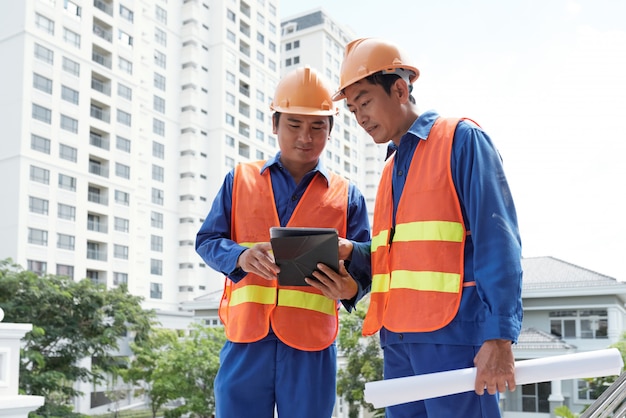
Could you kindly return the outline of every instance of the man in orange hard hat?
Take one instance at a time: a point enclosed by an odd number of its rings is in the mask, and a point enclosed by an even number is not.
[[[483,418],[500,417],[498,401],[500,391],[515,389],[513,345],[519,336],[522,320],[521,283],[521,245],[515,209],[499,155],[490,138],[477,124],[465,118],[443,118],[433,110],[419,114],[411,88],[421,74],[399,47],[382,39],[366,38],[355,40],[347,45],[341,71],[340,86],[333,99],[344,100],[361,127],[379,144],[388,143],[393,154],[386,163],[377,192],[372,233],[372,282],[371,301],[363,326],[365,336],[379,332],[384,354],[384,378],[388,379],[477,366],[475,391],[392,406],[387,409],[388,418],[443,417]]]
[[[273,132],[277,135],[280,151],[270,160],[239,164],[227,175],[197,236],[196,249],[209,266],[227,275],[219,312],[228,340],[220,353],[220,367],[215,382],[216,413],[218,418],[272,418],[276,409],[280,418],[331,418],[336,396],[336,346],[339,300],[349,312],[369,289],[371,275],[369,259],[370,233],[365,201],[359,190],[345,179],[326,170],[319,158],[331,134],[336,109],[331,97],[332,92],[318,73],[309,67],[303,67],[286,74],[278,85],[271,105]],[[339,232],[339,272],[323,265],[307,279],[308,286],[282,286],[277,281],[278,268],[271,252],[269,228],[274,226],[314,227],[334,228]]]

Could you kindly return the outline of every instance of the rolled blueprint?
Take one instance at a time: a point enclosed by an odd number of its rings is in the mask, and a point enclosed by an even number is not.
[[[365,383],[364,400],[378,408],[470,391],[474,390],[476,367],[434,373]],[[515,377],[516,385],[549,381],[608,376],[620,374],[623,366],[623,361],[619,350],[614,348],[519,361],[515,362]]]

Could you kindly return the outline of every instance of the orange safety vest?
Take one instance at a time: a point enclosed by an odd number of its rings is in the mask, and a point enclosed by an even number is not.
[[[236,283],[227,278],[219,310],[219,316],[224,324],[227,338],[232,342],[248,343],[260,340],[268,334],[270,325],[279,339],[286,344],[294,348],[307,351],[321,350],[331,345],[336,337],[338,329],[338,302],[326,297],[318,290],[310,286],[279,286],[277,280],[268,280],[249,272],[243,279]],[[240,164],[235,168],[233,187],[231,230],[232,239],[241,245],[251,247],[258,242],[269,242],[269,228],[280,224],[276,209],[269,169],[259,175],[264,162]],[[298,227],[310,226],[335,228],[342,237],[346,237],[348,197],[348,181],[331,173],[330,185],[321,174],[316,174],[301,198],[287,226]]]
[[[442,328],[454,318],[459,308],[463,285],[464,249],[466,233],[460,205],[453,182],[450,164],[453,137],[459,119],[440,118],[435,121],[427,140],[420,140],[415,150],[409,170],[406,174],[406,182],[397,207],[395,229],[392,224],[393,209],[392,182],[394,159],[390,159],[385,166],[378,189],[374,213],[371,249],[372,281],[370,305],[363,324],[363,336],[374,335],[382,326],[394,332],[428,332]]]

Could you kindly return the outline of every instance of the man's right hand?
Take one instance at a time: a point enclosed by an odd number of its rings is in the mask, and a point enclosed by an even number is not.
[[[241,253],[238,259],[237,266],[246,272],[256,274],[268,280],[273,280],[277,278],[277,275],[280,269],[275,263],[271,245],[268,241],[263,243],[259,243]]]

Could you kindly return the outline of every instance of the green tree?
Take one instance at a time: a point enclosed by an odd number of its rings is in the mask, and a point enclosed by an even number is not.
[[[340,315],[340,329],[338,339],[338,349],[339,355],[345,357],[346,361],[345,367],[341,367],[338,371],[337,384],[337,392],[348,404],[350,418],[358,417],[360,406],[366,407],[370,411],[374,411],[373,406],[364,400],[365,383],[370,381],[383,380],[383,362],[378,335],[367,337],[362,337],[362,326],[367,308],[362,301],[358,310],[350,313],[342,311]]]
[[[169,384],[168,380],[161,382],[157,382],[161,377],[156,374],[157,366],[168,350],[175,350],[178,344],[176,331],[166,329],[154,329],[141,340],[131,343],[131,348],[133,355],[130,361],[128,369],[121,371],[121,376],[123,380],[133,385],[135,396],[146,395],[154,418],[157,414],[161,407],[170,401],[176,399],[174,392],[174,386]]]
[[[31,323],[34,329],[25,336],[25,345],[21,355],[20,372],[20,389],[22,393],[45,396],[46,403],[38,412],[70,405],[72,398],[82,394],[74,388],[74,383],[80,381],[96,384],[102,383],[106,373],[115,371],[121,365],[113,356],[122,337],[133,334],[136,341],[141,341],[155,323],[155,312],[142,310],[141,298],[129,294],[124,286],[114,289],[108,289],[87,279],[76,281],[66,277],[50,275],[38,276],[7,259],[0,262],[0,305],[5,312],[5,322]],[[84,366],[79,361],[86,358],[97,358],[100,366],[92,368]]]
[[[210,418],[215,410],[215,401],[213,389],[213,383],[219,367],[219,353],[226,340],[224,329],[193,324],[190,328],[188,336],[178,341],[175,349],[167,351],[163,357],[159,359],[155,373],[157,385],[169,385],[173,390],[174,398],[183,400],[182,405],[168,412],[166,416],[177,417],[190,413],[197,418]]]

